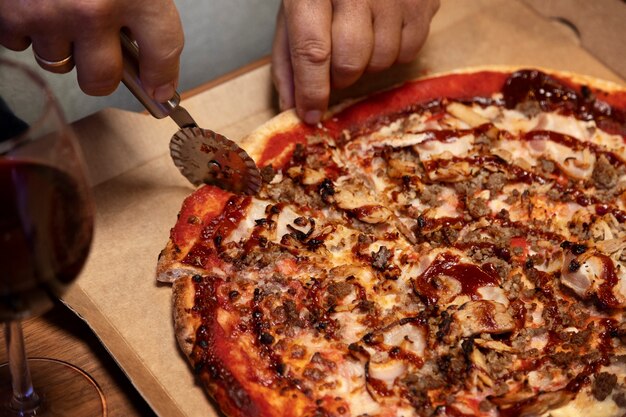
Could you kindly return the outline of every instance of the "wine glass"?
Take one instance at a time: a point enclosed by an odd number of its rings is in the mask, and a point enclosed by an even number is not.
[[[0,368],[0,381],[4,382],[0,391],[0,416],[106,416],[106,403],[97,383],[81,370],[65,362],[44,358],[27,359],[20,320],[45,312],[77,277],[87,257],[92,239],[94,208],[81,154],[70,126],[66,123],[57,103],[46,84],[32,71],[13,62],[0,58],[0,321],[5,323],[8,363]]]

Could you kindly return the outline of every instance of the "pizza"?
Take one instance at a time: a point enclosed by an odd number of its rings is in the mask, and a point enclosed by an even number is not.
[[[316,127],[301,124],[293,112],[281,113],[244,139],[243,144],[262,170],[263,184],[257,196],[236,195],[206,184],[186,198],[157,265],[157,279],[173,283],[173,309],[176,338],[201,384],[226,416],[405,417],[626,416],[626,159],[626,88],[581,75],[536,69],[485,68],[443,74],[420,79],[334,107]]]

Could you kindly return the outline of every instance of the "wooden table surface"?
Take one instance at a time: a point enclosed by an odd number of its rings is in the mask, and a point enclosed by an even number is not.
[[[104,394],[108,413],[108,417],[117,417],[156,416],[117,365],[88,326],[80,318],[59,302],[52,310],[42,316],[29,319],[23,323],[23,331],[25,339],[27,353],[28,357],[45,357],[61,360],[72,364],[89,374],[99,385]],[[0,336],[0,363],[5,363],[7,359],[4,330]]]

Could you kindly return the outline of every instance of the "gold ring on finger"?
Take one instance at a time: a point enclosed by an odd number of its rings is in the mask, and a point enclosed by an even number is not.
[[[54,73],[66,73],[72,70],[74,66],[74,62],[73,55],[71,54],[65,58],[57,61],[53,61],[47,60],[41,57],[37,52],[33,50],[34,57],[41,68]]]

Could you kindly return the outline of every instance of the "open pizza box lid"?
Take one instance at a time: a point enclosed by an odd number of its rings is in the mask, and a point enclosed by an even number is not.
[[[96,234],[90,258],[77,284],[64,296],[64,301],[88,323],[156,413],[162,416],[214,416],[220,414],[196,382],[192,372],[175,341],[171,310],[171,292],[169,286],[157,284],[154,277],[157,256],[166,243],[182,201],[194,189],[180,174],[170,159],[168,145],[170,137],[177,129],[173,122],[166,120],[158,121],[145,114],[106,109],[75,123],[75,128],[84,150],[95,190],[97,206]],[[539,0],[442,0],[441,8],[432,24],[430,36],[417,62],[367,79],[354,88],[340,93],[335,99],[379,89],[421,75],[472,66],[497,65],[536,66],[573,71],[625,84],[618,74],[626,75],[619,59],[611,61],[611,48],[622,48],[619,34],[623,40],[626,8],[620,0],[604,0],[601,6],[589,7],[586,0],[569,0],[546,2]],[[209,127],[237,140],[276,114],[269,65],[265,64],[184,100],[183,104],[196,118],[199,125]],[[589,21],[595,19],[604,32],[602,46],[590,48],[598,37]],[[570,28],[549,16],[563,16],[578,28],[580,37]],[[558,14],[558,3],[566,14]]]

